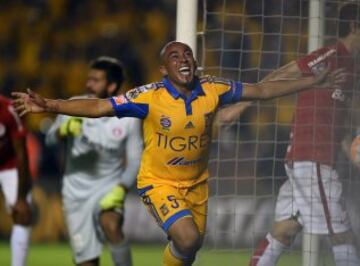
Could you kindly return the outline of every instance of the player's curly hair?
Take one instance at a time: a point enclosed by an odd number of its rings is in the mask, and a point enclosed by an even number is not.
[[[91,62],[90,67],[91,69],[95,69],[104,71],[106,74],[106,76],[108,83],[113,83],[113,81],[117,85],[115,93],[117,93],[121,87],[123,82],[124,82],[125,77],[124,70],[123,66],[121,62],[115,58],[106,56],[101,56]]]
[[[344,4],[340,9],[339,14],[339,31],[338,33],[340,38],[345,37],[349,34],[351,30],[350,25],[351,21],[357,23],[358,26],[360,22],[360,5],[355,3]]]

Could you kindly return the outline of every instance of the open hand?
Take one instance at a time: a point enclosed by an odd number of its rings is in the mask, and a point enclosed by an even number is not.
[[[46,99],[38,94],[29,89],[27,89],[27,93],[19,92],[13,92],[12,95],[14,98],[14,105],[15,109],[21,117],[28,113],[41,113],[46,111],[47,105]]]
[[[315,76],[317,86],[321,88],[339,88],[343,85],[344,85],[347,80],[349,74],[346,70],[345,68],[340,68],[333,71],[330,71],[330,67],[327,67],[326,69]]]

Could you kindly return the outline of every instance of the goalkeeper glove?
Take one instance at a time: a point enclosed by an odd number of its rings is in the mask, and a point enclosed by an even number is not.
[[[82,131],[82,118],[75,117],[71,117],[68,119],[60,125],[59,131],[59,135],[62,137],[66,137],[70,136],[71,137],[75,137],[80,135]]]
[[[124,202],[126,194],[126,188],[120,185],[118,185],[114,187],[113,186],[112,190],[103,197],[100,202],[100,206],[103,211],[109,210],[113,210],[121,212],[124,206]]]

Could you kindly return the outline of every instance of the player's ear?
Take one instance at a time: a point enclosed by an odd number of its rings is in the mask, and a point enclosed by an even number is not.
[[[164,76],[168,75],[168,73],[166,67],[164,65],[160,65],[160,68],[159,69],[161,74]]]

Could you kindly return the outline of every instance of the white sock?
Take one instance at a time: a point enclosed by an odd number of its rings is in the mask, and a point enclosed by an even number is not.
[[[30,235],[30,227],[16,224],[14,224],[12,228],[11,239],[10,238],[12,257],[12,266],[22,266],[26,265],[26,261],[28,250]]]
[[[287,246],[283,244],[274,238],[272,237],[270,233],[268,233],[266,237],[268,244],[264,250],[264,251],[260,257],[256,265],[259,266],[275,266],[277,261],[282,253],[286,247]]]
[[[341,245],[337,245],[333,246],[333,251],[336,264],[336,266],[358,266],[360,265],[360,261],[357,255],[357,254],[356,250],[354,246],[349,244],[345,244]]]
[[[115,266],[131,266],[132,264],[132,260],[130,246],[127,240],[125,240],[120,243],[115,245],[109,244],[111,245],[109,245],[113,261]]]

